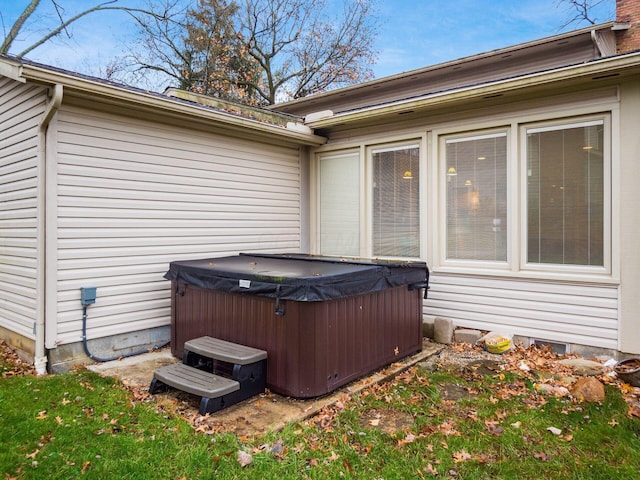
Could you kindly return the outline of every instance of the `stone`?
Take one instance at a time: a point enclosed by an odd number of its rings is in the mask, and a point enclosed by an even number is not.
[[[478,330],[472,329],[457,329],[454,333],[454,337],[456,342],[463,342],[467,343],[474,344],[482,337],[482,333]]]
[[[422,327],[423,337],[433,339],[434,337],[434,323],[435,322],[424,319],[423,322]]]
[[[453,339],[454,327],[453,323],[450,319],[446,319],[441,317],[436,317],[434,320],[434,341],[438,343],[445,344],[451,344]]]
[[[572,368],[574,372],[578,375],[593,376],[600,375],[604,373],[604,367],[601,363],[594,361],[587,360],[579,358],[571,358],[567,359],[559,360],[558,363],[564,366]]]
[[[571,389],[571,393],[574,399],[580,402],[603,402],[605,397],[604,385],[597,379],[593,377],[585,377],[577,380]]]

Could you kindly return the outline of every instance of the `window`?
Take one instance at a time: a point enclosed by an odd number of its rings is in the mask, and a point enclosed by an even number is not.
[[[415,145],[381,149],[374,149],[371,154],[372,183],[372,256],[413,257],[420,257],[419,171],[419,147]]]
[[[445,140],[446,207],[446,258],[458,260],[507,261],[507,137],[505,131],[490,134],[453,138]]]
[[[604,219],[605,205],[604,124],[602,120],[538,128],[529,128],[526,132],[527,190],[526,194],[527,236],[527,263],[548,264],[594,266],[604,266]]]
[[[322,255],[420,258],[420,148],[418,144],[410,144],[368,148],[366,158],[361,155],[362,150],[340,153],[328,153],[319,155],[317,164],[318,182],[318,233],[316,240],[320,246],[316,249]]]
[[[320,216],[320,253],[324,255],[339,255],[356,256],[360,255],[360,158],[358,152],[337,155],[325,156],[320,157],[319,164]]]

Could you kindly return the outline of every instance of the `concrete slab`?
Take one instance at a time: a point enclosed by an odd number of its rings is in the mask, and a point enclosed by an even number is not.
[[[398,361],[359,380],[353,382],[323,397],[301,400],[283,396],[270,392],[255,397],[200,419],[200,423],[205,421],[209,430],[223,429],[239,435],[252,436],[282,429],[286,423],[303,420],[334,404],[346,395],[357,393],[377,383],[387,381],[412,366],[441,351],[445,346],[433,342],[428,339],[424,339],[422,351]],[[115,377],[121,380],[125,385],[137,388],[149,386],[155,370],[161,366],[180,361],[172,356],[169,349],[162,350],[120,360],[87,366],[88,369],[101,375]],[[192,411],[187,416],[194,418],[198,417],[199,398],[194,397],[189,407]],[[155,395],[160,401],[166,397],[186,396],[183,392],[171,391],[167,393]]]

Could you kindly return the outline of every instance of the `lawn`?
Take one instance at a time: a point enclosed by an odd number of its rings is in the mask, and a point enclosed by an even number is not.
[[[99,479],[310,478],[406,479],[410,478],[517,479],[625,479],[640,478],[640,420],[628,401],[637,399],[637,391],[603,375],[607,395],[602,403],[577,403],[566,397],[542,396],[535,387],[538,372],[518,370],[515,358],[509,363],[514,366],[485,374],[469,368],[443,365],[413,367],[392,380],[347,397],[304,422],[289,424],[281,431],[258,437],[238,437],[228,433],[202,434],[176,412],[141,392],[125,388],[116,381],[82,370],[62,375],[35,377],[27,367],[15,365],[14,358],[5,354],[0,360],[0,471],[6,479]],[[522,350],[534,367],[552,369],[549,351],[544,354],[542,362]]]

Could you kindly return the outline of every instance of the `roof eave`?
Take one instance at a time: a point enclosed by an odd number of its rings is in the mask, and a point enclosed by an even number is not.
[[[67,89],[90,95],[96,95],[106,99],[140,109],[158,109],[168,113],[194,117],[211,122],[223,124],[225,128],[240,132],[246,135],[248,130],[258,135],[271,137],[275,136],[283,140],[289,141],[308,146],[318,146],[327,142],[326,138],[315,134],[305,125],[293,123],[284,127],[267,123],[203,106],[190,104],[155,94],[130,90],[122,86],[105,84],[29,64],[19,64],[3,59],[1,63],[5,62],[13,78],[17,75],[16,81],[22,79],[46,85],[62,84]]]
[[[364,120],[368,120],[409,111],[423,110],[452,103],[499,95],[508,92],[562,81],[606,74],[613,71],[633,67],[640,67],[640,52],[616,57],[611,57],[584,64],[558,68],[553,70],[524,75],[516,78],[493,81],[485,84],[458,88],[453,90],[428,94],[410,99],[400,100],[386,104],[361,108],[356,110],[329,115],[323,115],[316,119],[304,123],[314,129],[324,129]]]
[[[454,66],[490,57],[498,57],[505,54],[539,45],[550,44],[566,38],[589,34],[594,31],[614,29],[618,24],[615,22],[611,21],[603,23],[527,42],[492,50],[456,59],[371,80],[340,88],[277,104],[270,107],[276,110],[291,105],[303,104],[311,101],[330,97],[342,94],[348,94],[363,89],[367,89],[417,75],[422,73],[445,68],[450,66]]]

